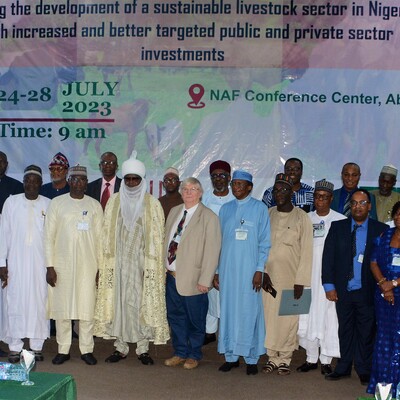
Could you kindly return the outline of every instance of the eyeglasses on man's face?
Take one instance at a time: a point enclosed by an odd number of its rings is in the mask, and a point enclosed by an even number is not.
[[[100,160],[100,165],[105,166],[109,166],[107,165],[113,166],[117,165],[117,161],[108,161],[102,160],[101,162]]]
[[[213,173],[215,174],[211,174],[210,176],[212,180],[221,179],[226,179],[228,178],[228,174],[224,173]]]
[[[164,184],[167,184],[172,183],[174,184],[180,181],[179,180],[178,178],[164,178],[163,180]]]
[[[358,205],[362,207],[366,207],[369,203],[369,201],[367,200],[361,200],[359,201],[353,200],[350,201],[350,206],[352,207],[356,207]]]
[[[189,194],[193,194],[199,191],[199,188],[193,187],[189,188],[185,187],[186,188],[182,188],[182,193]]]
[[[287,193],[291,191],[291,189],[287,187],[282,187],[280,188],[274,188],[272,191],[273,194],[282,193]]]

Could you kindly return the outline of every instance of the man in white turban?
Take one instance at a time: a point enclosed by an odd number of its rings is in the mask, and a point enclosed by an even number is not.
[[[154,363],[148,352],[150,340],[157,344],[165,344],[169,337],[169,333],[166,316],[165,293],[165,271],[163,267],[162,250],[164,235],[164,213],[159,201],[146,192],[145,165],[137,159],[134,153],[122,166],[123,180],[119,191],[110,198],[105,209],[103,233],[104,260],[99,272],[98,295],[95,316],[95,335],[106,338],[115,337],[115,351],[104,361],[114,363],[126,358],[129,351],[129,342],[137,344],[136,353],[139,360],[146,366]]]

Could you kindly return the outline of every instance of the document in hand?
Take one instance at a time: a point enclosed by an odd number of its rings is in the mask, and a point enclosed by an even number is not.
[[[290,315],[308,314],[309,312],[311,301],[311,288],[304,288],[302,296],[299,300],[294,299],[294,289],[283,290],[281,300],[279,312],[279,316]]]

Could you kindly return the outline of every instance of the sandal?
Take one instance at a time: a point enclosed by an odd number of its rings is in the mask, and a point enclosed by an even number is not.
[[[268,361],[262,369],[263,373],[268,374],[272,373],[272,372],[278,368],[276,364],[274,362],[270,361]]]
[[[10,351],[8,357],[8,361],[13,364],[18,363],[20,360],[20,352]]]
[[[278,375],[284,376],[285,375],[289,375],[291,372],[288,364],[283,363],[278,366]]]
[[[42,351],[39,351],[29,350],[34,353],[35,359],[35,361],[44,361],[44,357]]]

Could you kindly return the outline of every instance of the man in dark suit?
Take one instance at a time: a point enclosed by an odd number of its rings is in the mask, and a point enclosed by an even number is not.
[[[121,181],[121,179],[116,176],[116,172],[118,168],[118,164],[117,157],[113,152],[107,152],[102,154],[99,165],[99,168],[102,174],[102,178],[100,178],[89,183],[85,194],[99,201],[104,209],[109,198],[113,193],[119,192]]]
[[[348,219],[333,222],[325,242],[322,263],[322,281],[327,299],[336,302],[336,309],[339,325],[340,358],[333,373],[324,376],[328,380],[338,380],[350,376],[353,363],[362,385],[368,385],[370,376],[375,330],[374,298],[375,282],[370,269],[370,256],[373,245],[373,240],[388,228],[388,226],[368,217],[371,209],[371,197],[368,191],[357,189],[352,195],[350,203],[351,215]]]
[[[8,166],[8,161],[7,156],[4,152],[0,151],[0,216],[2,211],[3,205],[7,198],[12,195],[23,193],[23,186],[21,182],[17,180],[6,175],[6,173]]]

